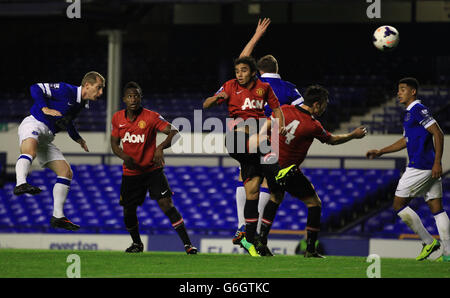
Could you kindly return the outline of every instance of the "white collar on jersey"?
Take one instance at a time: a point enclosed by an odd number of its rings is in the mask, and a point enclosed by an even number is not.
[[[82,98],[81,97],[81,91],[82,87],[80,85],[77,89],[77,103],[81,103]],[[89,100],[87,100],[85,104],[85,108],[89,109]]]
[[[411,110],[413,106],[419,103],[421,103],[421,102],[420,100],[416,100],[414,101],[408,105],[409,106],[405,109],[408,111]]]
[[[260,76],[263,78],[274,78],[281,79],[281,76],[279,74],[275,73],[265,73]]]
[[[81,103],[81,91],[82,87],[80,85],[77,89],[77,100],[76,98],[77,103]]]

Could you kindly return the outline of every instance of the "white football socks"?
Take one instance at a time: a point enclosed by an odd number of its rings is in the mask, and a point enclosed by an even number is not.
[[[236,188],[236,202],[238,221],[238,228],[242,227],[240,226],[245,226],[244,207],[245,206],[246,198],[245,190],[244,186],[240,186]]]
[[[27,182],[27,180],[26,179],[30,170],[33,159],[31,155],[27,154],[21,154],[18,159],[16,163],[15,172],[16,170],[16,186],[18,186]]]
[[[246,197],[245,190],[244,186],[240,186],[236,188],[236,202],[237,208],[238,224],[238,228],[239,228],[244,225],[245,225],[244,208],[246,201]],[[261,223],[261,217],[262,219],[264,209],[267,203],[270,199],[270,193],[264,191],[264,188],[262,188],[259,195],[259,199],[258,208],[259,216],[257,228],[257,233],[261,232],[260,231]]]
[[[414,210],[413,210],[408,206],[407,206],[397,213],[404,223],[406,223],[420,238],[424,243],[428,245],[432,243],[433,242],[433,238],[430,233],[426,230],[420,218]]]
[[[71,179],[66,178],[64,177],[58,176],[55,184],[53,190],[54,205],[53,216],[57,218],[65,217],[64,216],[63,208],[70,188]]]
[[[443,249],[443,254],[446,255],[450,255],[450,221],[448,216],[446,212],[444,211],[443,211],[433,216],[435,217],[436,224],[440,238],[440,242],[442,243]]]

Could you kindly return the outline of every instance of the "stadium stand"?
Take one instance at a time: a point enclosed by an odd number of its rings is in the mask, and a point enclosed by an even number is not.
[[[239,173],[237,167],[167,166],[165,171],[174,195],[174,202],[183,216],[188,228],[198,233],[203,233],[232,235],[237,225],[237,219],[235,203],[235,189],[238,183],[237,178]],[[120,165],[73,165],[74,177],[64,213],[74,222],[80,224],[82,228],[80,232],[93,233],[124,233],[122,208],[119,204],[120,185],[122,172]],[[364,203],[380,190],[385,188],[399,178],[399,170],[328,169],[313,169],[308,168],[303,171],[315,186],[323,202],[323,229],[327,230],[329,225],[345,218],[345,214],[362,207]],[[12,194],[14,183],[7,183],[0,191],[0,231],[13,232],[41,232],[46,231],[59,232],[49,227],[49,220],[53,206],[52,189],[56,176],[49,170],[38,170],[31,173],[29,177],[30,183],[40,186],[43,191],[38,195],[17,197]],[[307,209],[300,201],[287,195],[281,206],[273,227],[274,229],[289,230],[305,230]],[[141,230],[151,233],[172,233],[172,229],[168,220],[154,201],[148,198],[138,212]]]
[[[425,87],[420,89],[418,99],[422,101],[422,103],[428,107],[444,132],[444,134],[450,132],[450,105],[447,100],[449,95],[449,89],[441,87]],[[371,128],[371,132],[378,132],[386,134],[402,134],[403,132],[402,124],[405,111],[404,107],[397,103],[395,106],[385,106],[382,113],[376,113],[372,115],[372,121],[361,121],[361,125],[369,126]]]
[[[385,101],[384,97],[376,101],[376,88],[352,87],[330,87],[330,102],[328,111],[340,111],[339,113],[327,112],[321,117],[322,122],[332,131],[339,127],[340,123],[347,121],[354,115],[361,115],[368,111],[370,107],[379,105]],[[159,112],[166,120],[171,121],[179,117],[185,117],[193,123],[194,110],[201,110],[203,100],[210,95],[206,93],[196,92],[187,92],[185,93],[156,93],[144,95],[143,104],[146,108]],[[427,105],[435,116],[444,132],[450,131],[450,107],[446,101],[449,93],[449,89],[423,89],[420,94],[423,103]],[[364,121],[360,124],[368,126],[374,131],[390,134],[401,134],[404,109],[401,105],[391,107],[385,107],[383,113],[373,115],[372,121]],[[90,105],[90,109],[83,111],[83,115],[75,120],[79,131],[104,131],[106,118],[106,103],[103,99]],[[33,101],[28,98],[15,99],[10,97],[0,102],[0,117],[5,121],[18,123],[27,115]],[[214,117],[224,120],[227,116],[225,105],[214,109],[202,111],[203,119]],[[362,100],[368,98],[372,101]]]

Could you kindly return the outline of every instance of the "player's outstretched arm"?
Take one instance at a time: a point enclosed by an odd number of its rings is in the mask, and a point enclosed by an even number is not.
[[[223,91],[213,96],[207,98],[203,103],[203,109],[207,109],[215,106],[218,105],[218,101],[223,100],[227,100],[228,98],[228,94],[225,92]]]
[[[366,154],[367,159],[372,159],[377,158],[385,154],[399,151],[405,148],[406,148],[406,139],[403,137],[396,142],[390,145],[379,150],[377,149],[369,150]]]
[[[433,135],[435,152],[435,158],[434,163],[432,169],[432,176],[433,178],[437,178],[441,177],[442,173],[442,164],[441,162],[443,153],[444,139],[444,135],[440,127],[436,122],[427,128],[427,132],[428,131]]]
[[[345,143],[353,139],[360,139],[366,136],[367,134],[367,129],[363,126],[362,126],[355,129],[350,133],[346,134],[332,135],[327,143],[331,145],[336,145]]]
[[[263,18],[265,19],[260,19],[258,20],[258,24],[256,30],[254,34],[250,40],[246,45],[242,51],[239,57],[240,58],[245,56],[249,56],[251,55],[256,44],[263,35],[267,29],[271,21],[270,18]]]

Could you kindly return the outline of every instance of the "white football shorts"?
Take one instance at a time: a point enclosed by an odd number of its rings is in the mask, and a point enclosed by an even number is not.
[[[18,129],[19,147],[25,139],[29,138],[33,138],[38,141],[37,158],[41,167],[44,167],[48,162],[56,160],[65,160],[65,159],[62,153],[52,142],[54,139],[54,135],[50,129],[42,122],[37,120],[31,115],[23,119]]]
[[[407,167],[405,171],[399,181],[395,194],[396,196],[405,198],[422,197],[427,201],[431,199],[442,198],[443,191],[442,190],[442,178],[437,178],[439,179],[432,178],[432,170],[423,170]]]

